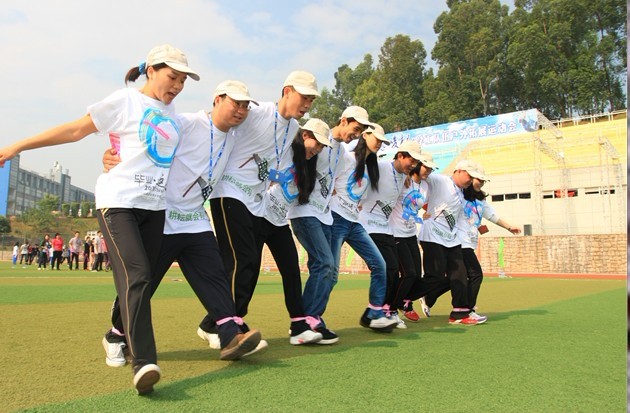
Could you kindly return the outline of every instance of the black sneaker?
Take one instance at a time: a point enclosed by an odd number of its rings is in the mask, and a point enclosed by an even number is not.
[[[315,331],[321,334],[322,335],[322,339],[317,342],[317,344],[326,345],[334,344],[335,343],[339,341],[339,338],[337,334],[336,334],[332,331],[322,326],[315,328]]]

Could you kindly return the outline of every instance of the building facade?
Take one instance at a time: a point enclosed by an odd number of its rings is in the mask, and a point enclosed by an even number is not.
[[[7,216],[14,216],[21,215],[27,210],[35,207],[39,201],[47,195],[59,196],[59,210],[62,204],[72,203],[95,202],[95,197],[93,193],[77,187],[71,184],[71,177],[68,170],[64,173],[61,165],[57,161],[53,165],[48,176],[42,176],[37,173],[20,168],[20,155],[5,164],[4,168],[0,168],[0,215]]]

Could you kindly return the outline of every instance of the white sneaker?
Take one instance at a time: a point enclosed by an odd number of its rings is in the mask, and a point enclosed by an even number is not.
[[[488,318],[487,316],[478,314],[474,311],[473,310],[470,314],[469,312],[469,317],[474,319],[477,320],[477,324],[481,324],[486,322]]]
[[[422,310],[425,316],[428,318],[430,317],[430,307],[426,304],[425,297],[421,297],[419,300]]]
[[[241,358],[243,358],[247,357],[256,353],[262,352],[268,348],[268,343],[265,339],[261,339],[259,343],[255,349],[247,353],[243,354]]]
[[[219,335],[217,334],[212,333],[208,333],[200,328],[198,328],[197,333],[199,337],[203,340],[208,342],[210,348],[212,349],[219,350],[221,349],[221,345]]]
[[[384,316],[377,319],[372,319],[369,324],[369,328],[377,330],[390,330],[396,326],[397,325],[397,321],[392,318],[393,319],[391,319]]]
[[[106,352],[106,364],[111,367],[121,367],[125,366],[127,362],[123,350],[126,344],[122,342],[115,342],[111,343],[107,341],[105,337],[103,337],[102,344]]]
[[[153,392],[153,387],[160,379],[161,375],[161,371],[159,367],[155,364],[147,364],[138,370],[138,371],[134,376],[133,383],[139,395],[147,394]]]
[[[393,319],[397,322],[396,328],[401,329],[406,329],[407,327],[406,323],[401,319],[397,313],[393,315]]]
[[[300,345],[305,344],[316,343],[322,340],[323,336],[321,333],[311,330],[305,330],[305,331],[297,335],[290,337],[290,345]]]

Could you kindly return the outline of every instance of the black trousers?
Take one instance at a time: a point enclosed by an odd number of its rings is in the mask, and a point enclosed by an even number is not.
[[[298,255],[289,225],[279,227],[275,226],[263,218],[252,215],[244,204],[238,200],[230,198],[211,199],[211,210],[217,238],[227,273],[231,283],[237,317],[244,317],[248,312],[248,307],[253,295],[259,276],[261,264],[263,245],[267,244],[282,277],[283,286],[285,297],[285,304],[291,318],[304,316],[302,301],[302,290]],[[212,321],[205,319],[201,325],[204,330],[211,331]]]
[[[133,368],[158,361],[152,324],[150,300],[152,280],[160,250],[165,216],[163,211],[153,211],[137,209],[114,208],[97,210],[97,218],[109,250],[113,275],[120,308],[120,315],[122,326],[126,334],[127,345],[133,358]]]
[[[386,264],[386,292],[384,304],[389,305],[391,311],[395,310],[398,308],[393,306],[396,293],[398,289],[399,279],[399,262],[395,239],[393,235],[378,233],[374,233],[370,234],[370,237],[374,242],[382,256]]]
[[[421,241],[421,245],[423,250],[424,279],[431,292],[425,296],[427,306],[433,306],[439,297],[450,289],[452,298],[452,306],[454,310],[451,314],[454,318],[462,318],[463,314],[469,314],[467,272],[464,264],[461,245],[450,247],[446,247],[436,243]]]
[[[399,309],[403,307],[404,300],[408,299],[410,292],[414,287],[418,288],[422,275],[422,260],[418,243],[416,236],[401,238],[395,238],[399,265],[399,280],[398,287],[391,306],[394,309]]]
[[[483,271],[473,248],[462,248],[462,252],[464,263],[466,267],[468,279],[468,299],[470,308],[472,309],[476,306],[477,300],[483,280]]]
[[[62,255],[62,251],[53,251],[53,254],[51,264],[51,269],[55,268],[58,270],[59,270],[59,266],[62,262],[63,258]]]
[[[75,269],[78,269],[79,258],[79,254],[75,252],[71,252],[69,258],[69,260],[68,264],[70,269],[72,269],[72,265],[74,261],[75,264]]]

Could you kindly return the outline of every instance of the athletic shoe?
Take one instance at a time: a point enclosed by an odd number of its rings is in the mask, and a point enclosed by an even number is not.
[[[407,311],[403,311],[403,314],[406,319],[410,321],[415,322],[419,321],[420,317],[418,313],[413,309]]]
[[[161,375],[161,371],[159,367],[155,364],[147,364],[138,369],[134,376],[133,383],[139,395],[144,395],[153,392],[153,387],[160,379]]]
[[[103,336],[102,344],[106,352],[106,364],[111,367],[121,367],[125,366],[127,362],[125,357],[124,350],[126,346],[125,342],[110,342]]]
[[[366,311],[360,320],[360,325],[366,328],[369,328],[375,331],[384,332],[390,332],[397,326],[397,321],[384,316],[377,319],[371,319],[367,317],[367,309]]]
[[[200,328],[198,328],[197,333],[199,337],[203,340],[208,342],[210,348],[212,349],[219,350],[221,347],[219,335],[215,333],[209,333],[205,331]]]
[[[403,320],[399,317],[398,313],[396,313],[392,315],[393,319],[397,322],[396,327],[396,328],[401,329],[406,329],[407,327],[407,326]]]
[[[251,330],[246,333],[238,333],[225,348],[221,349],[220,356],[220,360],[237,360],[241,358],[246,354],[251,352],[256,349],[261,340],[261,335],[259,331],[255,330]]]
[[[478,314],[474,311],[472,311],[469,315],[469,317],[476,319],[478,324],[481,324],[487,321],[488,317],[484,315],[480,315]]]
[[[430,307],[427,305],[424,297],[421,297],[419,300],[422,310],[425,316],[428,318],[430,317]]]
[[[290,336],[290,344],[294,345],[298,345],[316,343],[323,339],[323,335],[320,333],[309,329],[302,332],[302,333],[295,335]]]
[[[486,321],[485,320],[480,322],[476,319],[469,316],[466,317],[462,319],[449,318],[449,324],[453,324],[472,325],[477,325],[482,323]]]
[[[322,335],[322,339],[317,342],[317,344],[326,345],[337,343],[339,339],[338,335],[334,332],[326,328],[327,327],[320,326],[315,329],[316,332],[321,334]]]
[[[256,353],[261,353],[265,351],[268,347],[268,343],[265,339],[261,339],[255,349],[243,354],[241,358],[245,358]]]

